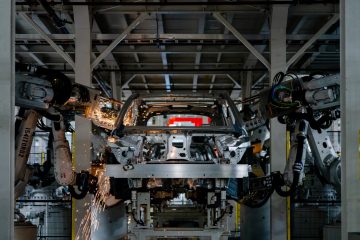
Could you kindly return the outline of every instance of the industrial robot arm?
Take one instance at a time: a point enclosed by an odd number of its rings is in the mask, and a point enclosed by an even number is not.
[[[22,194],[29,179],[32,175],[32,169],[27,164],[32,144],[33,134],[37,126],[37,121],[44,116],[52,121],[51,129],[54,139],[53,143],[55,179],[61,185],[68,186],[71,193],[74,198],[83,198],[89,190],[89,184],[96,184],[96,178],[92,176],[87,172],[76,173],[73,169],[72,164],[72,159],[69,145],[65,137],[65,129],[62,115],[54,110],[52,106],[62,106],[69,98],[72,90],[71,83],[67,77],[59,72],[24,64],[16,64],[16,106],[20,107],[16,125],[16,155],[15,194],[16,198]],[[73,186],[77,186],[78,191],[75,191]]]
[[[334,119],[340,118],[340,113],[338,109],[340,104],[339,87],[340,89],[339,74],[331,75],[318,78],[310,77],[300,78],[292,74],[288,74],[278,73],[274,80],[275,84],[270,88],[263,91],[257,96],[258,101],[255,107],[246,106],[243,112],[245,126],[248,131],[253,133],[251,139],[261,143],[262,147],[270,135],[263,133],[269,130],[263,127],[269,119],[277,117],[281,123],[295,126],[292,136],[289,158],[284,173],[274,172],[264,178],[271,179],[272,183],[272,187],[280,196],[287,196],[293,193],[297,186],[301,184],[304,177],[303,171],[306,154],[306,148],[309,146],[314,155],[314,163],[321,175],[328,183],[332,184],[336,187],[340,187],[340,159],[336,154],[333,148],[328,135],[324,129],[329,128]],[[285,191],[280,187],[287,185],[290,189]],[[286,76],[291,79],[285,81]]]

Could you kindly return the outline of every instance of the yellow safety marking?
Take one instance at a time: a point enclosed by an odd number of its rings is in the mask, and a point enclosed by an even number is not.
[[[237,231],[239,231],[240,221],[240,204],[238,203],[236,203],[236,213],[235,226],[235,230],[236,232],[235,237],[240,237],[240,232]]]
[[[358,155],[359,153],[358,162],[358,177],[360,180],[360,128],[358,131]]]
[[[43,165],[45,160],[45,153],[43,152],[41,152],[41,165]]]
[[[72,200],[72,228],[71,239],[74,240],[75,240],[76,236],[75,226],[76,212],[76,207],[75,209],[76,203],[76,201],[73,197]],[[73,168],[75,168],[76,159],[75,158],[75,141],[76,135],[75,137],[75,132],[72,133],[71,143],[72,161]]]
[[[291,240],[291,204],[290,197],[287,197],[286,202],[287,202],[286,206],[287,204],[287,240]],[[291,146],[290,141],[290,131],[286,131],[286,159],[288,159],[290,154],[290,150]]]

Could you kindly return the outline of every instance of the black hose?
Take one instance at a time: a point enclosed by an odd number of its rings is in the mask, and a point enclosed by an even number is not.
[[[65,28],[65,24],[66,22],[57,16],[56,12],[54,10],[49,4],[46,0],[38,0],[38,1],[40,4],[45,10],[48,14],[48,15],[53,21],[57,28],[59,28],[62,33],[65,34],[69,34],[69,31]]]
[[[87,194],[89,190],[89,178],[90,176],[88,172],[84,171],[80,173],[77,173],[76,176],[76,183],[78,191],[80,191],[80,193],[77,193],[75,190],[74,186],[70,185],[68,187],[72,197],[76,199],[83,199]]]
[[[87,189],[85,188],[78,193],[76,192],[73,186],[69,185],[68,187],[69,191],[70,192],[72,197],[78,200],[83,199],[85,197],[87,193]]]
[[[52,121],[56,122],[60,122],[61,120],[61,115],[59,114],[52,114],[47,111],[39,111],[40,114],[46,118]]]
[[[215,225],[225,216],[226,212],[226,210],[223,210],[220,216],[216,219],[215,220],[213,224],[214,225]]]
[[[256,202],[256,201],[243,202],[244,205],[251,208],[259,208],[263,206],[268,200],[271,196],[274,191],[274,187],[273,186],[270,190],[266,190],[266,194],[265,197],[263,197],[260,201]]]
[[[142,226],[145,226],[145,224],[141,219],[139,220],[135,217],[134,210],[133,212],[132,210],[131,215],[134,221],[138,224]]]
[[[298,134],[297,137],[297,142],[298,142],[295,162],[293,166],[293,180],[289,190],[285,191],[280,188],[284,185],[284,182],[280,174],[278,174],[274,175],[274,186],[275,190],[279,195],[283,197],[287,197],[293,194],[295,191],[297,187],[300,178],[300,174],[303,167],[302,164],[302,157],[304,149],[305,135],[303,134]],[[304,133],[305,129],[305,122],[301,121],[299,125],[299,131]]]

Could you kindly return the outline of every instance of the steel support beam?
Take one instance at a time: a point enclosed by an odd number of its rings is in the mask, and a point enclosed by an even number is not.
[[[0,1],[0,27],[2,36],[0,38],[0,67],[1,71],[0,78],[0,93],[1,97],[0,106],[0,132],[1,140],[0,149],[1,153],[0,170],[0,202],[1,210],[0,227],[1,239],[14,239],[14,172],[15,166],[14,151],[15,147],[14,142],[15,137],[14,128],[15,79],[14,68],[15,57],[14,53],[15,25],[15,12],[14,1]]]
[[[123,48],[120,48],[112,52],[114,54],[131,54],[135,53],[140,54],[158,54],[162,52],[166,52],[168,54],[182,54],[197,53],[198,51],[190,46],[173,46],[169,47],[164,51],[160,49],[146,49],[142,47],[132,49],[128,46],[123,46]],[[217,54],[217,56],[228,53],[235,54],[245,54],[249,51],[239,49],[235,47],[224,48],[225,46],[221,44],[220,49],[216,46],[211,46],[201,50],[201,54]],[[29,50],[30,51],[23,50],[19,50],[15,52],[18,54],[27,54],[30,52],[36,54],[58,54],[54,51],[44,50]],[[325,52],[325,50],[318,49],[316,50],[309,50],[304,53],[315,54]],[[221,63],[217,59],[216,62],[209,64],[214,64],[218,66],[224,64],[231,64],[229,63]],[[336,54],[340,52],[335,50],[330,50],[325,53]],[[71,50],[69,51],[65,51],[69,54],[75,54],[75,51]],[[287,51],[288,54],[294,54],[297,52],[289,50],[291,51]],[[102,51],[96,51],[96,50],[92,52],[98,54]],[[269,54],[268,50],[263,52],[264,53]],[[19,46],[24,46],[23,44]],[[150,62],[146,63],[149,64]]]
[[[301,56],[302,56],[307,49],[322,35],[335,23],[339,20],[339,14],[334,14],[327,23],[318,30],[311,39],[308,40],[287,62],[286,67],[288,68]]]
[[[162,61],[163,67],[164,69],[168,69],[168,62],[167,58],[166,47],[164,46],[159,47],[161,48],[162,52],[161,53],[160,52]],[[162,14],[158,14],[157,18],[158,30],[158,35],[164,34],[164,24]],[[170,75],[168,74],[164,74],[164,78],[166,87],[166,92],[171,92],[171,84]]]
[[[242,92],[241,97],[242,99],[247,98],[249,98],[251,95],[251,91],[252,85],[251,85],[253,77],[253,72],[249,71],[242,75],[245,75],[243,79],[241,81],[241,86]]]
[[[26,22],[30,24],[35,31],[47,42],[74,70],[75,68],[75,63],[71,57],[66,53],[47,35],[45,31],[38,26],[26,13],[19,13],[19,14]]]
[[[226,74],[226,75],[234,84],[234,88],[237,89],[241,89],[241,86],[238,81],[236,81],[234,77],[233,78],[230,74]],[[232,98],[230,99],[238,99],[240,96],[240,91],[238,90],[233,90],[231,93],[230,97]]]
[[[218,68],[218,66],[221,60],[223,52],[221,52],[219,51],[218,51],[216,63],[216,68]],[[212,91],[213,85],[215,81],[216,77],[216,75],[212,75],[210,88],[209,93],[213,92]],[[227,17],[228,22],[229,22],[231,25],[234,17],[234,14],[228,14]],[[229,33],[229,29],[228,28],[224,28],[224,35],[228,34]],[[225,48],[225,45],[221,45],[221,47],[220,45],[221,51]]]
[[[149,40],[183,40],[217,40],[221,41],[226,40],[238,40],[234,35],[226,33],[222,34],[210,34],[206,33],[202,34],[197,34],[193,33],[189,34],[177,33],[163,33],[158,35],[150,33],[134,33],[126,35],[125,40],[133,40],[135,41],[140,39]],[[118,34],[98,33],[92,33],[92,39],[98,41],[112,41],[116,39],[119,35]],[[16,33],[16,41],[33,40],[43,40],[40,34],[32,33],[24,33],[26,34]],[[249,41],[260,41],[269,40],[270,36],[267,32],[263,34],[243,34],[242,36]],[[49,38],[55,41],[70,41],[75,39],[75,34],[48,34]],[[292,41],[306,41],[311,39],[314,35],[306,34],[287,34],[287,40]],[[339,40],[340,37],[339,34],[323,34],[325,35],[319,36],[318,40]]]
[[[247,39],[226,20],[220,13],[217,12],[212,15],[227,28],[228,28],[230,32],[232,32],[237,39],[242,43],[243,43],[246,48],[261,62],[263,63],[266,68],[270,69],[270,64],[268,60],[252,45],[250,43]]]
[[[199,34],[203,34],[205,30],[206,16],[206,14],[202,14],[204,15],[201,15],[199,20],[198,27],[198,32]],[[197,47],[197,52],[195,55],[195,68],[199,68],[199,67],[201,60],[201,53],[202,47],[203,46],[199,45]],[[193,79],[193,92],[196,92],[197,85],[198,79],[198,75],[196,74],[194,74]]]
[[[116,72],[111,72],[111,84],[112,94],[112,98],[117,99],[118,99],[117,83],[116,74],[117,76]]]
[[[142,80],[143,84],[145,87],[147,93],[151,93],[150,92],[147,82],[146,78],[144,74],[141,74],[140,77]],[[139,69],[143,68],[142,67],[142,66],[139,56],[136,52],[133,53],[135,61]],[[132,45],[131,47],[135,50],[135,46]]]
[[[252,89],[253,88],[263,81],[265,78],[266,80],[266,78],[268,75],[268,73],[264,73],[260,78],[259,77],[257,81],[256,79],[256,82],[252,85]]]
[[[20,48],[26,52],[26,54],[27,54],[40,66],[47,68],[46,64],[37,56],[36,57],[35,53],[33,53],[24,45],[20,45]]]
[[[253,80],[253,74],[250,74],[249,71],[246,75],[246,79],[242,79],[242,82],[244,82],[243,89],[248,92],[244,93],[246,94],[242,94],[242,98],[246,98],[251,96],[251,88],[253,87],[258,83],[254,83],[254,86],[252,86],[251,87]],[[257,59],[256,58],[253,54],[249,54],[249,55],[246,61],[245,60],[244,68],[253,68],[255,67],[257,63]],[[268,18],[265,18],[265,21],[260,30],[260,34],[261,34],[268,31],[269,32],[270,32],[269,27]],[[257,47],[258,50],[262,55],[266,48],[266,45],[260,45],[258,46]],[[250,81],[247,79],[251,79]],[[255,81],[258,82],[259,80]],[[246,85],[245,83],[246,81]]]
[[[92,82],[91,63],[91,55],[92,51],[91,44],[91,17],[88,6],[74,6],[75,20],[76,46],[75,50],[76,54],[75,81],[77,83],[90,87]],[[76,172],[81,172],[81,170],[88,170],[91,166],[92,132],[92,125],[91,121],[79,116],[75,116],[75,126],[76,130],[75,141],[75,159],[74,166]],[[75,210],[73,213],[73,225],[75,229],[73,238],[74,240],[76,235],[79,239],[86,238],[82,236],[81,221],[84,219],[91,204],[91,198],[88,194],[83,200],[73,200],[72,205]],[[90,237],[91,235],[91,229],[90,231]]]
[[[341,200],[342,208],[341,213],[342,219],[341,224],[342,230],[342,240],[356,240],[360,239],[360,158],[359,152],[360,138],[360,123],[359,125],[360,113],[359,96],[360,88],[359,79],[360,51],[358,44],[360,41],[360,20],[359,16],[360,6],[360,1],[356,0],[341,1],[341,19],[340,23],[341,33],[341,88],[340,92],[341,98],[341,156],[342,160],[341,185]]]
[[[126,1],[117,2],[118,4],[125,3],[123,6],[103,6],[93,7],[95,13],[106,14],[136,14],[142,12],[150,13],[155,12],[161,14],[192,14],[197,13],[201,14],[206,13],[221,12],[241,14],[251,14],[264,16],[264,12],[268,11],[270,2],[265,0],[266,4],[262,6],[254,7],[249,1],[246,3],[242,1],[233,2],[227,1],[228,2],[221,1],[211,6],[202,3],[196,6],[188,4],[188,6],[169,5],[161,6],[150,6],[155,2],[130,2],[131,6],[125,6]],[[291,15],[296,16],[310,15],[311,16],[328,15],[338,11],[339,3],[329,4],[331,3],[326,4],[321,0],[321,3],[313,4],[298,4],[291,7],[290,11]],[[31,13],[35,11],[39,12],[41,14],[47,14],[40,6],[33,6],[30,8],[19,6],[17,6],[18,12],[22,12]],[[59,5],[65,9],[69,6],[63,6],[64,1],[59,1]],[[333,3],[333,0],[327,0],[330,1]],[[71,5],[72,2],[67,2]],[[25,2],[23,3],[27,4],[29,3]],[[188,1],[187,3],[192,3]],[[147,4],[147,6],[143,5]]]
[[[139,55],[138,54],[135,50],[135,46],[131,44],[130,49],[133,50],[132,53],[139,69],[143,68],[142,67],[140,61]],[[121,14],[120,16],[120,20],[121,24],[124,29],[128,28],[128,24],[124,14]],[[150,92],[148,88],[147,81],[145,75],[140,75],[140,76],[145,86],[147,93],[151,93]]]
[[[250,208],[244,205],[241,205],[240,210],[240,225],[241,237],[243,240],[262,239],[266,240],[269,239],[270,231],[270,205],[268,201],[265,205],[259,208]],[[253,72],[249,71],[242,74],[243,78],[241,82],[242,87],[241,91],[242,99],[247,98],[251,96],[251,89],[257,84],[259,80],[252,86]],[[256,64],[256,58],[253,54],[249,54],[247,60],[245,61],[244,68],[253,68]],[[269,28],[268,20],[266,19],[260,31],[260,33],[268,30]],[[258,47],[259,52],[263,52],[267,46],[262,45]],[[258,227],[255,229],[252,227],[255,223]]]
[[[91,17],[90,10],[88,6],[74,6],[74,21],[76,38],[75,39],[75,81],[80,84],[89,87],[91,87],[92,78],[91,59],[92,46],[91,35]]]
[[[149,15],[146,13],[142,13],[122,32],[101,54],[100,54],[94,61],[91,65],[92,70],[93,69],[110,53],[126,36],[139,24]]]
[[[76,172],[80,172],[83,170],[89,170],[91,166],[92,136],[92,124],[90,120],[77,115],[75,115],[75,126],[76,130],[75,141],[75,162],[73,163]],[[86,216],[88,208],[90,207],[91,200],[91,196],[88,194],[84,199],[78,200],[73,199],[73,207],[76,209],[73,212],[73,226],[75,226],[73,234],[76,235],[71,239],[84,239],[81,224],[82,219]],[[79,238],[74,238],[77,236]]]
[[[132,75],[129,79],[124,82],[124,84],[121,84],[121,88],[120,99],[121,101],[123,96],[124,96],[124,100],[125,100],[132,94],[131,90],[127,90],[129,89],[129,85],[132,80],[134,80],[137,75],[133,74],[135,75]]]
[[[272,7],[271,18],[271,35],[270,48],[271,54],[270,85],[272,85],[272,80],[279,71],[286,72],[286,30],[288,15],[288,5],[275,5]],[[270,151],[271,157],[270,164],[271,171],[280,171],[282,172],[286,163],[286,129],[285,125],[279,123],[277,119],[271,119],[270,124]],[[273,194],[270,199],[270,233],[271,239],[282,240],[287,240],[287,203],[286,198],[281,197],[277,194]]]

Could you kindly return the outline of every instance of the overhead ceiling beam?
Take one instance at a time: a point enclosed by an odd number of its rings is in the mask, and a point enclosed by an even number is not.
[[[298,34],[300,30],[301,30],[305,23],[308,19],[308,16],[304,16],[300,18],[300,19],[292,31],[292,34]]]
[[[118,36],[104,51],[95,59],[91,65],[92,70],[93,69],[110,53],[126,36],[141,22],[149,15],[146,13],[141,13],[123,32],[119,35]]]
[[[251,86],[254,76],[253,74],[249,74],[247,73],[242,76],[246,79],[242,79],[242,87],[243,91],[242,98],[250,97],[251,95],[251,90],[255,85]],[[245,60],[244,68],[254,68],[256,65],[257,61],[256,57],[252,54],[249,54],[246,61]],[[264,32],[270,32],[269,27],[268,18],[265,18],[265,20],[260,30],[260,35]],[[257,46],[259,52],[260,52],[262,55],[267,45],[261,45]],[[260,80],[257,80],[256,82],[256,83]]]
[[[234,26],[227,21],[220,13],[217,12],[212,15],[227,28],[228,28],[230,32],[232,32],[237,39],[242,43],[243,43],[246,48],[261,62],[263,63],[266,68],[270,69],[270,64],[268,60],[246,39],[244,37],[240,32],[236,30]]]
[[[124,73],[133,74],[157,75],[189,75],[197,74],[200,75],[222,75],[230,73],[233,74],[237,74],[241,71],[245,71],[245,69],[234,68],[228,69],[230,68],[212,69],[214,68],[204,69],[193,69],[195,68],[187,69],[134,69],[130,69],[122,68],[121,70],[117,70]],[[265,69],[249,69],[252,71],[258,71],[263,72],[268,70]],[[112,69],[108,71],[117,71]],[[99,70],[100,72],[105,70]]]
[[[327,46],[325,45],[321,45],[318,49],[318,51],[314,52],[309,52],[312,54],[302,63],[301,68],[306,68],[313,63],[316,59],[321,53],[326,54],[339,54],[339,51],[333,52],[327,51]],[[334,33],[339,32],[339,26],[334,32]]]
[[[334,14],[327,23],[320,28],[313,36],[313,37],[306,42],[288,61],[286,65],[287,65],[287,69],[288,68],[309,48],[319,37],[323,34],[335,23],[339,20],[339,14]]]
[[[121,13],[126,14],[133,14],[143,12],[151,13],[154,12],[161,14],[182,14],[191,13],[189,14],[197,13],[202,14],[206,13],[219,12],[235,13],[240,14],[242,13],[260,15],[264,15],[264,12],[268,11],[269,6],[268,4],[254,8],[252,4],[244,5],[237,5],[233,4],[241,1],[222,1],[216,5],[211,6],[203,4],[195,6],[144,6],[137,1],[133,1],[133,6],[119,6],[113,7],[105,6],[93,7],[93,13],[110,14],[117,14]],[[321,0],[321,3],[315,4],[299,4],[291,7],[289,13],[292,15],[327,15],[339,12],[339,4],[332,2],[335,0],[328,0],[332,3],[326,4]],[[17,6],[17,12],[33,13],[35,11],[40,14],[47,14],[40,6],[33,6],[29,8]],[[61,7],[66,10],[72,10],[72,7],[64,5],[65,1],[61,1]],[[29,3],[24,1],[24,4]]]
[[[147,82],[146,78],[144,74],[140,74],[140,76],[143,82],[143,86],[144,85],[147,92],[147,93],[151,93],[150,92]],[[134,53],[134,57],[138,67],[140,69],[142,68],[141,64],[140,59],[137,53]],[[134,45],[133,47],[135,48]]]
[[[235,85],[232,83],[217,83],[219,84],[214,84],[214,86],[229,86],[233,87]],[[192,83],[173,83],[173,86],[192,86]],[[149,83],[150,86],[165,86],[165,83]],[[132,86],[138,86],[140,87],[144,85],[141,83],[133,83],[129,85]],[[204,83],[206,84],[199,84],[196,86],[208,87],[209,85],[209,83]]]
[[[133,50],[129,49],[119,49],[115,51],[112,51],[112,54],[131,54],[135,53],[140,54],[157,54],[162,52],[166,52],[168,54],[186,54],[199,52],[191,47],[187,48],[171,49],[169,48],[165,50],[158,49],[160,50],[155,49],[147,50],[138,48]],[[220,45],[220,49],[208,49],[199,51],[203,54],[217,54],[217,60],[220,54],[220,60],[222,54],[230,53],[235,54],[247,54],[248,51],[236,49],[229,49],[221,48]],[[36,54],[58,54],[54,51],[47,50],[43,51],[35,50],[31,50],[19,50],[15,52],[21,54],[26,54],[29,52]],[[323,52],[326,50],[320,51],[322,50],[308,50],[304,52],[310,54]],[[327,53],[334,54],[339,54],[339,51],[331,50],[325,52]],[[66,53],[71,54],[75,54],[75,51],[71,50],[72,51],[65,51]],[[295,55],[296,51],[286,51]],[[217,65],[221,65],[220,61],[216,61]],[[96,50],[92,53],[99,53],[101,52]],[[262,53],[269,54],[268,50]],[[26,45],[20,45],[20,47]]]
[[[133,33],[128,35],[123,39],[130,40],[137,40],[141,39],[148,40],[157,40],[157,39],[165,41],[178,40],[238,40],[234,35],[230,34],[185,34],[163,33],[158,36],[156,34],[146,33]],[[92,33],[92,40],[103,41],[112,41],[118,37],[118,34]],[[15,35],[17,41],[32,40],[43,40],[42,36],[39,34],[34,34],[30,33],[24,34],[19,34],[19,33]],[[247,34],[241,35],[249,41],[262,41],[270,39],[270,34]],[[310,39],[314,36],[310,34],[287,34],[287,41],[305,41]],[[75,34],[48,34],[49,38],[53,40],[64,41],[70,41],[75,39]],[[340,40],[340,34],[323,34],[325,35],[319,36],[318,40]]]
[[[212,75],[210,88],[209,93],[211,93],[216,79],[217,75]],[[218,68],[220,64],[222,56],[222,54],[220,51],[217,56],[216,63],[216,68]],[[232,24],[233,18],[234,18],[234,14],[233,13],[229,13],[228,15],[227,13],[227,19],[230,24]],[[229,29],[225,27],[224,28],[224,35],[228,34],[229,33]],[[225,49],[225,45],[221,45],[220,48],[221,49]],[[233,90],[231,94],[232,96],[233,94],[233,92],[237,90]]]
[[[62,57],[63,57],[65,61],[69,63],[70,66],[74,69],[75,69],[75,63],[71,57],[66,53],[49,37],[44,30],[39,27],[27,14],[23,13],[19,13],[19,14],[27,23],[31,25],[34,29],[44,40],[48,42],[51,47]]]
[[[50,35],[51,33],[47,26],[44,24],[43,20],[41,20],[39,16],[37,15],[39,14],[31,14],[31,18],[37,25],[38,26],[47,34]]]
[[[287,5],[290,4],[294,4],[294,0],[251,0],[249,1],[240,1],[232,2],[216,1],[212,2],[196,1],[186,1],[158,2],[136,1],[125,2],[111,1],[103,2],[105,1],[90,1],[92,2],[75,1],[67,2],[69,1],[62,2],[64,1],[54,1],[52,5],[59,5],[63,6],[64,5],[77,6],[81,5],[90,6],[117,6],[121,7],[126,6],[209,6],[213,5],[217,6],[226,5],[234,6],[243,5],[270,5],[275,4],[279,5],[283,4]],[[313,1],[305,0],[298,0],[298,3],[302,3],[310,5],[317,4],[334,3],[334,0],[311,0]],[[26,6],[31,4],[24,2],[16,2],[16,5],[24,5]]]
[[[137,63],[138,68],[141,69],[142,65],[141,67],[140,59],[137,52],[135,51],[135,47],[136,46],[132,45],[130,47],[133,51],[133,55],[136,63]],[[121,14],[120,16],[120,20],[123,28],[125,29],[128,28],[128,24],[126,19],[124,15],[125,14]],[[149,89],[145,75],[141,74],[140,76],[145,86],[147,93],[150,93]]]
[[[20,48],[24,50],[26,54],[27,54],[40,66],[47,68],[46,64],[37,56],[36,57],[35,53],[31,52],[25,45],[20,45]],[[15,52],[18,53],[20,52]]]
[[[292,31],[291,35],[296,35],[304,25],[306,21],[308,18],[308,16],[302,16]],[[265,80],[268,75],[268,73],[265,73],[259,77],[252,86],[252,88],[253,88],[264,80]],[[291,41],[290,39],[288,43],[291,43]],[[289,51],[287,51],[287,53],[292,53]]]
[[[115,58],[113,54],[113,52],[111,52],[103,59],[107,66],[110,67],[119,67],[119,65]],[[93,19],[92,21],[93,27],[92,25],[93,31],[97,32],[101,34],[102,31],[96,19]],[[106,46],[102,45],[95,45],[95,47],[100,53],[104,51],[106,48]],[[95,58],[96,60],[96,55]]]

